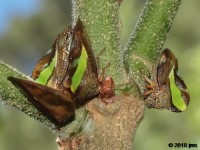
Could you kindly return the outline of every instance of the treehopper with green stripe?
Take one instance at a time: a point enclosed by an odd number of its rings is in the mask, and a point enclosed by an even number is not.
[[[154,69],[152,80],[147,77],[145,77],[145,79],[148,83],[146,86],[147,89],[143,94],[145,98],[145,103],[147,107],[152,108],[163,109],[167,109],[173,112],[181,112],[185,110],[189,104],[190,96],[189,98],[189,93],[185,84],[183,80],[180,76],[178,70],[178,62],[176,58],[172,52],[168,49],[164,49],[161,54],[157,65]]]
[[[26,80],[13,77],[8,78],[15,86],[19,87],[31,103],[40,111],[52,122],[59,128],[64,126],[73,120],[75,115],[75,109],[81,107],[90,100],[99,95],[101,87],[104,82],[98,79],[97,64],[89,38],[80,19],[78,19],[73,29],[71,26],[67,28],[60,34],[57,37],[51,51],[50,51],[39,60],[34,69],[32,73],[32,77],[33,81]],[[102,97],[110,96],[105,94]]]

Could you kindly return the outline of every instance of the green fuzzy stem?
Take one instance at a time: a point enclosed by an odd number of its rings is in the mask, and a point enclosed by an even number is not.
[[[98,56],[99,63],[101,70],[106,67],[109,63],[110,64],[108,68],[105,69],[105,74],[110,76],[114,79],[116,83],[121,84],[119,83],[124,83],[125,76],[125,72],[123,66],[122,57],[122,53],[120,49],[120,31],[119,12],[119,8],[120,6],[119,1],[115,0],[73,0],[73,19],[75,22],[78,16],[82,20],[91,40],[93,49],[94,49],[96,56]]]
[[[149,75],[149,72],[152,71],[152,66],[156,63],[168,33],[172,24],[177,11],[181,3],[181,0],[148,0],[141,17],[138,22],[134,31],[133,32],[132,37],[130,38],[128,43],[125,48],[123,58],[126,70],[129,73],[130,77],[134,79],[139,86],[141,90],[144,89],[144,74]]]

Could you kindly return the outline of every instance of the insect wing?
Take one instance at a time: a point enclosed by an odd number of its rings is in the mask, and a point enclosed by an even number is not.
[[[78,19],[76,24],[74,27],[74,36],[73,40],[74,40],[72,45],[73,47],[71,53],[71,57],[72,55],[71,60],[73,60],[72,65],[77,59],[78,61],[77,65],[74,65],[74,72],[71,76],[72,82],[72,88],[76,81],[80,81],[77,85],[75,97],[75,98],[81,106],[82,105],[95,96],[99,93],[98,75],[96,59],[95,59],[91,43],[84,27],[80,19]],[[80,55],[77,57],[76,53]],[[74,48],[75,49],[77,50],[75,52]]]
[[[165,93],[166,92],[171,95],[169,97],[169,102],[170,104],[168,109],[174,112],[180,112],[184,111],[187,107],[189,103],[189,93],[185,84],[183,80],[179,74],[178,69],[178,62],[176,58],[172,52],[168,49],[165,49],[161,54],[159,62],[157,69],[157,79],[158,85],[160,89],[165,89]]]
[[[47,85],[53,88],[63,88],[59,86],[64,79],[65,78],[67,78],[67,71],[69,59],[69,52],[72,39],[72,30],[71,26],[69,26],[60,34],[57,37],[52,47],[52,50],[50,51],[39,60],[34,69],[32,74],[32,78],[38,83],[45,85]]]
[[[73,36],[72,35],[73,31],[70,25],[69,27],[65,29],[62,33],[58,35],[57,39],[53,47],[55,50],[56,48],[56,64],[54,70],[50,79],[49,78],[48,86],[56,88],[63,88],[63,86],[61,86],[63,81],[65,80],[65,81],[69,80],[68,70],[69,60],[69,54],[71,49],[70,48]],[[64,86],[67,86],[68,89],[71,86],[68,84]]]
[[[52,60],[55,55],[55,49],[51,49],[53,50],[49,50],[37,63],[32,73],[31,79],[32,78],[35,80],[39,77],[41,72],[46,68],[49,66],[52,61]]]
[[[51,121],[59,128],[65,125],[74,119],[75,111],[74,113],[75,108],[74,103],[72,99],[71,94],[64,94],[54,89],[37,83],[30,81],[16,78],[12,77],[9,77],[8,80],[10,80],[15,86],[19,87],[28,99],[34,106],[36,108],[40,111]]]
[[[78,36],[81,41],[81,42],[85,48],[85,49],[87,52],[89,64],[90,67],[91,65],[91,73],[95,75],[94,76],[98,78],[98,72],[97,63],[94,55],[94,51],[93,51],[91,42],[87,33],[83,25],[83,24],[80,19],[78,19],[76,24],[74,28],[75,32]]]
[[[164,49],[161,54],[160,57],[157,68],[157,82],[159,87],[162,87],[163,85],[168,83],[170,73],[173,71],[175,65],[176,59],[172,52],[168,49]]]
[[[176,112],[181,112],[185,110],[189,104],[189,102],[190,98],[189,93],[185,84],[183,80],[179,74],[178,69],[178,62],[176,59],[175,67],[173,72],[174,73],[170,75],[170,87],[172,98],[172,104],[170,110]]]

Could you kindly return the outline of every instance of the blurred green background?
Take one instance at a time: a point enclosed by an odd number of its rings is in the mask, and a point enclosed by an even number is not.
[[[168,147],[168,143],[188,143],[199,144],[195,150],[200,149],[200,101],[198,95],[200,95],[200,87],[197,85],[200,84],[200,22],[200,0],[195,0],[191,1],[183,0],[182,4],[179,10],[167,39],[164,47],[170,48],[175,54],[179,61],[179,70],[190,92],[191,100],[189,107],[184,113],[174,113],[162,110],[146,109],[145,116],[136,133],[134,140],[134,150],[173,150]],[[13,66],[22,72],[30,74],[36,62],[52,45],[56,37],[66,26],[70,25],[71,19],[71,4],[69,0],[32,0],[28,1],[22,0],[0,0],[0,59]],[[3,150],[45,150],[43,149],[54,150],[58,148],[55,142],[56,136],[45,127],[31,118],[21,112],[9,107],[0,104],[0,149]],[[146,1],[144,0],[123,0],[121,7],[122,35],[122,48],[128,39],[132,30],[138,19]],[[177,148],[180,150],[186,148]]]

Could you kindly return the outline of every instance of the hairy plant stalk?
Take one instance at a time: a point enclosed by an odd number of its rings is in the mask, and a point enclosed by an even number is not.
[[[156,63],[168,33],[172,25],[174,19],[182,0],[148,0],[141,16],[136,26],[132,33],[132,35],[124,50],[123,60],[125,65],[126,71],[132,79],[133,78],[140,88],[141,91],[143,91],[145,86],[143,85],[145,84],[144,79],[144,75],[148,75],[152,70],[152,66]]]

